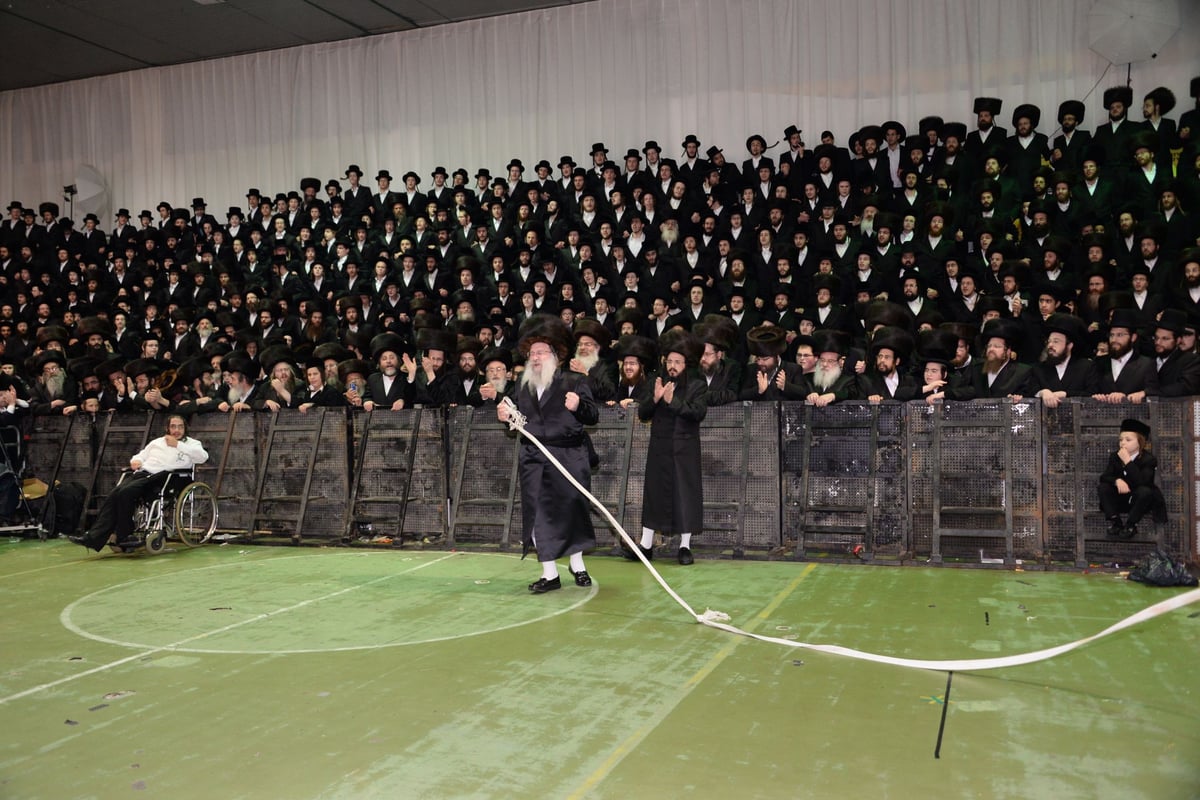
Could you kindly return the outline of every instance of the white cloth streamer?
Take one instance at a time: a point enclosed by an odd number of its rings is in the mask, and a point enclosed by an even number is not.
[[[725,613],[709,609],[700,615],[670,587],[628,534],[602,503],[574,478],[534,435],[525,430],[525,420],[509,397],[504,399],[502,405],[508,408],[510,429],[517,431],[538,448],[572,485],[584,495],[609,522],[625,543],[669,595],[699,623],[723,631],[793,648],[800,648],[872,662],[916,669],[963,672],[981,671],[1026,665],[1058,656],[1125,629],[1175,610],[1200,601],[1200,588],[1178,594],[1148,607],[1092,635],[1063,645],[1014,655],[980,659],[932,660],[903,658],[876,654],[836,645],[815,644],[755,634],[730,624],[730,617]]]

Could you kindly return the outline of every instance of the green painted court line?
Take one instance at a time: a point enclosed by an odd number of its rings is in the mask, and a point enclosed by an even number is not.
[[[713,672],[741,644],[747,640],[743,637],[737,637],[723,647],[702,667],[683,684],[682,689],[671,704],[627,737],[580,786],[567,796],[572,800],[585,797],[630,753],[659,725],[666,719],[691,691]],[[810,563],[761,611],[757,614],[746,630],[753,630],[770,617],[794,591],[816,568],[818,564]]]

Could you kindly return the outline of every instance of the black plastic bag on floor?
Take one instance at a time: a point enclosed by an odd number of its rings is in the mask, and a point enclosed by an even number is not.
[[[1177,586],[1198,586],[1198,579],[1190,574],[1185,564],[1176,561],[1168,554],[1160,550],[1155,550],[1132,567],[1127,579],[1150,585],[1166,587]]]

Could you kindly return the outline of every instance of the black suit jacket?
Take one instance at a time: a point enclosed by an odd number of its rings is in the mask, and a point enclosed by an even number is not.
[[[906,375],[901,375],[895,394],[891,393],[882,375],[871,369],[857,376],[859,397],[868,398],[873,395],[879,395],[886,399],[901,401],[913,400],[921,394],[921,388],[913,377]]]
[[[1167,358],[1162,367],[1157,369],[1160,397],[1179,397],[1200,394],[1200,356],[1194,353],[1186,353],[1176,350]],[[1154,362],[1157,368],[1157,358]]]
[[[992,385],[988,387],[985,363],[980,361],[969,374],[969,385],[965,387],[969,396],[960,399],[1003,398],[1009,395],[1030,396],[1036,391],[1030,366],[1011,361],[1002,368]]]
[[[793,362],[782,361],[776,371],[770,373],[770,382],[765,392],[759,393],[757,379],[758,369],[752,365],[745,372],[742,383],[742,388],[739,396],[741,400],[767,401],[788,400],[803,400],[802,390],[804,376],[800,366]],[[780,391],[775,380],[779,368],[784,372],[784,389]]]
[[[1069,144],[1064,136],[1060,134],[1053,141],[1052,148],[1061,152],[1061,159],[1055,160],[1051,157],[1052,165],[1058,170],[1077,172],[1081,169],[1085,153],[1092,140],[1092,135],[1090,131],[1081,130],[1077,128]]]
[[[728,404],[737,401],[742,384],[742,376],[743,370],[740,363],[729,358],[724,358],[713,375],[711,381],[702,376],[707,383],[707,402],[710,407]]]
[[[1068,397],[1089,397],[1096,393],[1094,382],[1093,364],[1090,359],[1072,357],[1063,375],[1060,379],[1056,367],[1046,363],[1039,363],[1033,367],[1033,379],[1035,392],[1045,390],[1053,392],[1065,391]]]
[[[1112,376],[1112,360],[1110,356],[1105,356],[1095,359],[1093,369],[1093,377],[1096,393],[1105,394],[1116,392],[1127,394],[1144,391],[1150,396],[1159,396],[1158,373],[1154,359],[1146,357],[1134,352],[1115,381]]]

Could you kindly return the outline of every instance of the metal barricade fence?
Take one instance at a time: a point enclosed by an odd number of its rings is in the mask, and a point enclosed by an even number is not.
[[[1118,406],[1076,400],[1052,409],[1004,400],[941,404],[847,403],[821,408],[802,403],[738,403],[710,409],[701,429],[705,527],[695,539],[696,551],[730,556],[859,559],[906,563],[1066,564],[1126,563],[1158,546],[1175,555],[1195,556],[1200,538],[1200,402],[1187,399]],[[496,421],[493,407],[362,412],[334,409],[268,414],[204,414],[190,419],[191,433],[205,443],[211,458],[197,473],[218,492],[222,530],[306,541],[519,548],[521,519],[516,436]],[[91,490],[93,512],[133,453],[163,428],[164,415],[105,415],[32,420],[29,463],[38,477],[82,483]],[[1132,416],[1149,421],[1170,522],[1160,528],[1148,523],[1133,541],[1108,539],[1095,488],[1123,418]],[[648,428],[632,410],[603,407],[599,424],[589,429],[602,463],[592,476],[592,491],[633,535],[640,531]],[[600,547],[616,545],[616,535],[598,513],[594,515]]]
[[[820,552],[832,557],[901,560],[908,554],[907,476],[905,453],[905,407],[898,403],[871,404],[851,402],[822,407],[799,403],[782,403],[779,413],[780,479],[783,501],[783,550],[803,559],[811,552]]]

